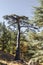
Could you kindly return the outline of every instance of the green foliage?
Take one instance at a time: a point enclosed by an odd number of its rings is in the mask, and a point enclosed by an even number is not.
[[[7,27],[6,26],[5,23],[2,24],[2,23],[0,23],[0,50],[4,51],[8,53],[9,52],[10,54],[13,54],[15,56],[16,55],[16,50],[17,48],[16,47],[17,46],[17,36],[18,34],[17,33],[18,32],[18,21],[20,25],[20,28],[24,26],[25,27],[24,25],[28,25],[29,24],[29,25],[32,24],[31,27],[25,30],[25,32],[23,32],[22,30],[20,30],[20,38],[19,41],[20,41],[20,48],[19,48],[20,49],[20,57],[21,57],[21,59],[27,60],[26,61],[30,59],[36,59],[37,58],[40,62],[43,62],[43,31],[42,31],[38,33],[38,32],[31,31],[30,28],[32,28],[32,26],[34,25],[34,23],[40,27],[43,27],[43,0],[41,0],[38,2],[41,4],[39,7],[35,7],[35,11],[34,14],[36,15],[34,16],[35,20],[34,20],[35,22],[33,23],[33,25],[32,22],[33,20],[31,20],[31,22],[29,21],[30,23],[28,23],[27,19],[29,18],[24,16],[18,16],[18,15],[7,15],[3,17],[8,20],[8,23],[11,24]],[[17,16],[15,17],[15,16]],[[9,21],[9,20],[11,20]],[[11,27],[11,26],[13,26]],[[10,27],[8,28],[8,27]],[[11,29],[11,28],[13,28]],[[14,29],[12,30],[12,29]],[[16,21],[15,21],[16,20]],[[26,22],[25,21],[26,21]],[[35,29],[35,28],[34,28]],[[18,44],[19,44],[19,43]]]
[[[10,34],[6,27],[4,22],[3,21],[2,30],[2,36],[1,37],[2,49],[4,52],[4,48],[5,49],[10,37]]]
[[[39,27],[41,27],[39,26],[43,27],[43,1],[41,0],[40,0],[40,4],[42,4],[38,7],[35,7],[35,13],[34,11],[35,17],[34,15],[35,20],[34,20]]]

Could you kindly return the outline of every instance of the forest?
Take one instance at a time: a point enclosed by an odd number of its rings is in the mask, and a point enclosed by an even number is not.
[[[16,65],[15,63],[19,63],[17,65],[43,65],[43,0],[39,0],[40,6],[34,7],[33,6],[34,10],[34,16],[30,21],[29,17],[25,16],[21,16],[14,14],[8,15],[4,15],[3,17],[4,21],[2,22],[0,22],[0,65]],[[12,62],[12,64],[9,63]],[[22,64],[19,64],[20,63]]]

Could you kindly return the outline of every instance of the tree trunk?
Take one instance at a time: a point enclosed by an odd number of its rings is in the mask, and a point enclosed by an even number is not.
[[[15,60],[20,60],[20,24],[18,22],[18,29],[17,40],[17,45],[16,50],[17,48],[16,53]]]

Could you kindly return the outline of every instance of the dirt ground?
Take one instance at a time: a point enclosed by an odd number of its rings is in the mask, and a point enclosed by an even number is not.
[[[19,61],[14,60],[14,56],[8,53],[3,53],[5,52],[0,51],[0,65],[31,65],[29,63],[30,61],[27,63],[24,61],[19,60]],[[43,63],[38,64],[41,65],[43,65]]]
[[[14,56],[8,53],[4,53],[3,51],[0,51],[0,65],[27,65],[23,63],[19,60],[20,61],[16,61],[14,60]]]
[[[0,65],[28,65],[25,63],[20,62],[22,61],[10,61],[0,60]]]
[[[0,60],[0,65],[24,65],[15,61],[14,63],[13,61],[9,62],[8,61]]]

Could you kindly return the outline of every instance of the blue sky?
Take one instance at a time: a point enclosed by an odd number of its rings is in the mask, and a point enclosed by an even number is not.
[[[33,6],[38,6],[39,5],[37,0],[0,0],[0,21],[2,21],[2,16],[9,14],[13,14],[22,15],[28,16],[30,19],[33,15]]]

